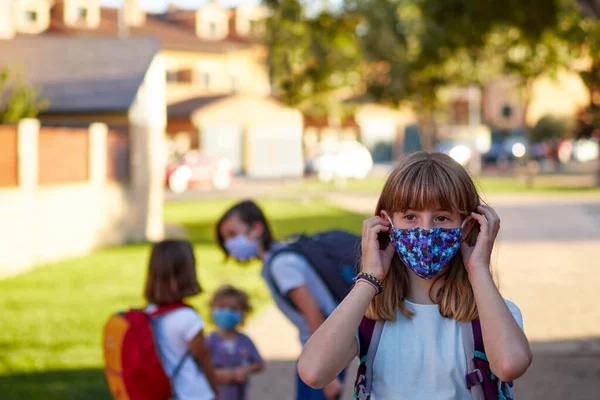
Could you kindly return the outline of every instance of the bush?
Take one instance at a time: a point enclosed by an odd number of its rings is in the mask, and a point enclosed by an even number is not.
[[[567,118],[561,118],[549,115],[546,115],[540,119],[534,127],[529,130],[528,135],[530,143],[540,143],[551,140],[561,139],[567,137],[572,132],[574,124],[574,120]]]

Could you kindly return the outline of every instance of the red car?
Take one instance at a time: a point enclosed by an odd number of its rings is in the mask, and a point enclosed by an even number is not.
[[[232,163],[228,158],[216,155],[206,155],[199,151],[190,151],[178,160],[172,163],[167,167],[166,178],[166,185],[172,192],[181,193],[193,187],[209,187],[218,190],[225,190],[230,187],[233,177]]]

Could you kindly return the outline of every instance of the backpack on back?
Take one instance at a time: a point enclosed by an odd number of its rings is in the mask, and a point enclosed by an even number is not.
[[[465,384],[469,388],[473,400],[515,400],[511,389],[514,383],[500,381],[491,370],[485,352],[481,330],[480,321],[476,319],[469,323],[461,323],[463,344],[467,358],[467,374],[465,378]],[[384,321],[375,321],[364,317],[359,326],[359,365],[355,385],[354,398],[362,400],[367,400],[371,398],[374,359],[383,329]]]
[[[338,230],[332,230],[314,234],[310,236],[300,235],[295,239],[273,253],[266,265],[267,275],[272,284],[273,289],[277,291],[279,287],[275,284],[271,269],[272,262],[278,254],[293,253],[303,256],[325,284],[338,305],[350,291],[354,283],[353,278],[358,271],[361,253],[361,237],[346,231]],[[295,305],[282,293],[277,293],[295,309]]]
[[[170,380],[176,376],[188,354],[182,358],[171,377],[167,376],[162,365],[154,339],[151,326],[151,319],[173,310],[189,306],[182,303],[177,303],[171,305],[160,307],[152,313],[147,313],[139,309],[134,309],[112,315],[104,326],[103,337],[103,348],[105,364],[105,375],[113,398],[117,400],[168,400],[174,396]]]

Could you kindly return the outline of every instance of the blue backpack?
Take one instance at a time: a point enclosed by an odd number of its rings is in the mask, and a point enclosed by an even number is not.
[[[303,256],[322,280],[338,305],[350,291],[354,283],[353,278],[359,269],[361,254],[361,237],[343,230],[331,230],[308,236],[303,234],[295,236],[282,247],[274,251],[265,265],[267,278],[270,282],[273,289],[294,309],[297,308],[286,295],[280,292],[274,281],[271,268],[272,261],[280,254],[291,253]]]
[[[467,358],[467,374],[465,378],[465,384],[470,389],[472,400],[515,400],[512,392],[513,382],[501,382],[491,371],[485,352],[480,323],[478,318],[469,323],[462,323],[461,327],[463,343]],[[359,366],[355,383],[354,399],[367,400],[371,399],[373,365],[375,356],[385,321],[375,321],[364,317],[359,326]]]

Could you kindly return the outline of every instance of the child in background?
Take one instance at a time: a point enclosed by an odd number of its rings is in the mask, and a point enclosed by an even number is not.
[[[172,310],[152,318],[152,328],[156,344],[164,370],[170,379],[174,395],[178,400],[214,400],[217,380],[203,332],[204,323],[197,311],[182,303],[184,299],[199,294],[202,290],[197,278],[195,257],[192,246],[187,240],[166,240],[153,245],[145,288],[145,297],[148,302],[146,311],[150,314],[164,308],[172,308]]]
[[[218,329],[207,337],[207,341],[216,370],[218,385],[218,400],[246,400],[247,384],[250,375],[262,371],[264,363],[251,339],[236,329],[250,310],[248,296],[242,291],[231,286],[227,285],[220,288],[215,294],[211,302],[211,310],[212,318]]]

